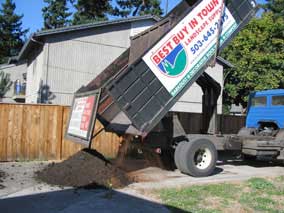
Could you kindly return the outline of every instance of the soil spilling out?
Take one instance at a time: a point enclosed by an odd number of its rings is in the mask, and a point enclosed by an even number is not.
[[[114,165],[123,170],[127,172],[128,176],[135,182],[157,182],[157,180],[161,180],[167,177],[163,176],[163,170],[168,170],[172,171],[176,169],[173,158],[173,154],[172,150],[161,150],[160,154],[156,153],[153,148],[145,146],[145,144],[125,141],[122,145],[119,150],[118,157],[112,161]],[[154,170],[148,167],[156,167],[160,168],[161,174],[157,176],[158,175],[152,175],[150,171],[160,171],[154,169]]]
[[[85,149],[78,152],[74,155],[62,162],[58,163],[53,163],[47,166],[44,170],[40,171],[35,176],[40,180],[49,184],[63,186],[68,186],[89,188],[110,187],[116,188],[120,188],[130,184],[132,182],[131,180],[124,171],[113,165],[107,160],[101,154],[94,150],[89,150]]]
[[[164,150],[159,154],[154,151],[154,149],[140,142],[133,142],[132,138],[127,138],[122,142],[117,158],[111,162],[123,171],[131,172],[139,170],[150,167],[156,167],[160,168],[164,170],[170,170],[172,171],[176,169],[173,158],[173,150]]]

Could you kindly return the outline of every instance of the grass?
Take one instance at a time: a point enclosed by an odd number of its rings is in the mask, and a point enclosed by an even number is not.
[[[267,212],[284,213],[284,177],[272,178],[274,179],[254,178],[238,184],[231,184],[227,183],[207,185],[195,186],[179,189],[165,189],[157,192],[164,204],[173,212],[192,212],[203,213],[236,212]]]

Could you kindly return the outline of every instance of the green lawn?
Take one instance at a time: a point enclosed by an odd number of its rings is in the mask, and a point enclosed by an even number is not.
[[[245,182],[237,184],[228,184],[228,183],[208,185],[194,186],[181,189],[166,189],[157,192],[164,204],[174,212],[200,212],[204,213],[225,212],[271,212],[284,213],[284,177],[279,177],[273,179],[253,178]]]

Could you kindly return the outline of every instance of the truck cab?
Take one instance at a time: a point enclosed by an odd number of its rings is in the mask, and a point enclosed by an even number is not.
[[[250,94],[247,115],[246,124],[246,128],[252,129],[256,129],[258,134],[264,133],[272,135],[276,131],[284,128],[284,89],[276,89],[274,90],[270,90],[254,92]]]
[[[239,131],[238,136],[241,141],[242,145],[242,153],[246,156],[253,156],[259,158],[265,158],[279,160],[284,161],[284,89],[276,89],[274,90],[269,90],[254,92],[250,94],[249,99],[246,123],[246,127],[243,128]]]

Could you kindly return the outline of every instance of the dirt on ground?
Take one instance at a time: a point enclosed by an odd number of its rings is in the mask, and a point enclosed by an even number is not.
[[[122,188],[134,182],[140,182],[145,180],[138,180],[136,175],[132,172],[149,167],[157,167],[168,170],[172,170],[176,167],[170,162],[169,153],[156,154],[152,149],[146,148],[138,144],[132,144],[126,140],[120,148],[118,156],[116,159],[109,161],[101,154],[95,150],[84,149],[62,162],[49,164],[44,170],[37,172],[36,177],[38,179],[49,184],[61,186],[83,187],[88,188],[96,188],[101,186],[105,187]]]
[[[101,154],[94,150],[85,149],[78,152],[74,155],[62,162],[49,164],[44,170],[37,172],[36,177],[40,180],[49,184],[63,186],[81,187],[88,188],[108,187],[115,188],[120,188],[126,186],[132,182],[131,178],[127,176],[126,172],[122,170],[115,166],[101,155]]]
[[[44,170],[37,172],[36,177],[40,180],[49,184],[64,186],[95,188],[100,186],[118,188],[124,187],[133,182],[139,181],[133,173],[135,171],[149,167],[157,167],[168,170],[172,170],[175,168],[173,162],[169,159],[170,154],[166,152],[159,154],[155,153],[153,149],[147,148],[139,143],[131,143],[131,138],[125,138],[119,150],[118,157],[110,161],[108,160],[101,154],[95,150],[84,149],[62,162],[49,164]]]
[[[7,174],[4,172],[0,170],[0,189],[6,188],[5,187],[5,186],[1,184],[3,183],[5,178],[6,178]]]

